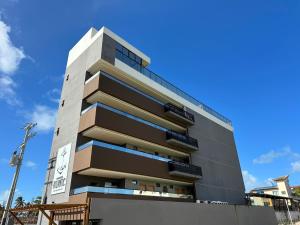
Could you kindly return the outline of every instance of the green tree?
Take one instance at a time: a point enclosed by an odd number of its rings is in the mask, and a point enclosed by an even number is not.
[[[296,196],[300,197],[300,187],[296,188],[295,188],[294,192]]]
[[[15,203],[15,207],[18,208],[23,207],[27,204],[26,203],[23,197],[21,196],[20,196],[16,198]]]
[[[42,197],[41,196],[37,196],[36,198],[32,200],[32,204],[41,204]]]

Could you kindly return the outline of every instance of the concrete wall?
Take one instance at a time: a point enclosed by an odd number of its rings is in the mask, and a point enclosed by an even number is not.
[[[202,167],[203,174],[203,178],[196,182],[196,198],[202,200],[211,200],[228,202],[234,204],[244,204],[244,196],[245,190],[238,156],[234,139],[233,132],[223,127],[201,115],[190,110],[189,111],[195,115],[195,124],[188,129],[189,135],[197,139],[199,147],[199,151],[192,153],[191,158],[191,163]]]
[[[273,208],[261,207],[235,206],[231,205],[218,205],[175,202],[165,202],[134,200],[124,200],[102,199],[92,199],[91,206],[91,210],[90,219],[100,219],[101,221],[100,225],[114,225],[118,224],[127,225],[196,225],[277,225],[275,214]]]

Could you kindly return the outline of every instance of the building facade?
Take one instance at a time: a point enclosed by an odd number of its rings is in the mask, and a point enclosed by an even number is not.
[[[98,199],[111,199],[115,202],[119,199],[153,201],[193,202],[197,200],[220,201],[232,204],[244,204],[244,186],[231,121],[149,70],[150,58],[104,26],[100,31],[91,28],[70,51],[61,96],[45,184],[43,198],[43,203],[85,202],[87,198]]]

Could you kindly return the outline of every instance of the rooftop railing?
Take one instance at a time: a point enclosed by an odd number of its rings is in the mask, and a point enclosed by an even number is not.
[[[231,126],[232,124],[231,120],[230,120],[224,116],[208,106],[201,102],[196,99],[180,89],[164,79],[147,68],[144,67],[140,64],[139,64],[134,60],[130,58],[122,52],[117,49],[116,50],[116,58],[120,60],[128,65],[138,71],[152,80],[158,83],[164,87],[175,93],[190,102],[199,107],[205,111],[210,114]]]

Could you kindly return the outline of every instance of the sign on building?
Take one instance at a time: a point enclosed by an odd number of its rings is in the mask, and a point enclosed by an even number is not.
[[[71,148],[71,143],[68,144],[58,149],[55,169],[54,176],[52,184],[52,190],[51,194],[56,194],[65,192],[67,179],[69,163]]]

